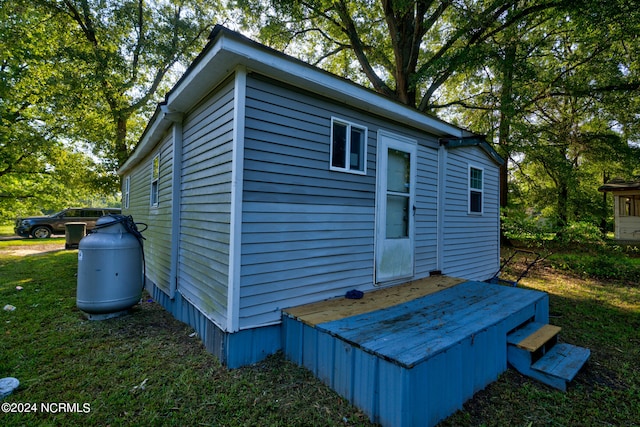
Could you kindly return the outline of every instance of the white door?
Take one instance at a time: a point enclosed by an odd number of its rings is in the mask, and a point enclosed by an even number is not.
[[[376,283],[414,276],[414,227],[416,160],[417,146],[415,141],[385,132],[380,131],[378,135],[378,149],[376,231]]]

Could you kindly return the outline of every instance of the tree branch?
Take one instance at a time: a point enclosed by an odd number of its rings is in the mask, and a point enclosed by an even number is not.
[[[342,28],[350,41],[352,48],[365,74],[375,89],[379,92],[388,96],[395,97],[395,93],[377,74],[373,69],[368,59],[364,50],[364,45],[361,41],[354,23],[349,13],[344,0],[339,0],[335,5],[336,10],[341,19],[343,24]]]

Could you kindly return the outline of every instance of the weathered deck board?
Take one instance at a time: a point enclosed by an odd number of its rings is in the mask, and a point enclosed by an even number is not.
[[[284,311],[287,315],[292,316],[302,322],[311,326],[342,319],[361,314],[369,313],[400,304],[449,288],[465,281],[466,280],[445,276],[431,276],[425,278],[389,288],[385,288],[366,293],[362,299],[356,299],[338,298],[286,309]]]
[[[590,350],[564,343],[555,346],[541,359],[534,364],[532,368],[557,377],[567,381],[571,381],[590,356]]]
[[[497,323],[514,313],[531,306],[535,301],[544,299],[546,294],[535,291],[523,292],[519,289],[489,284],[482,282],[465,282],[436,293],[404,303],[379,310],[373,313],[365,313],[317,325],[318,330],[327,332],[364,350],[400,364],[405,367],[411,367]]]

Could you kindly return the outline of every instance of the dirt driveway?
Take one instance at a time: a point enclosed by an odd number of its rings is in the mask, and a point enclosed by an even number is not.
[[[33,255],[56,251],[65,250],[65,246],[64,242],[57,241],[51,242],[47,242],[46,240],[41,243],[37,243],[30,245],[22,245],[18,244],[14,245],[8,244],[10,245],[0,248],[0,253],[3,253],[14,256],[20,256]],[[20,242],[17,238],[15,242]]]

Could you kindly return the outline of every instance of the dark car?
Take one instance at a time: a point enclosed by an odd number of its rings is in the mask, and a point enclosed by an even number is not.
[[[72,222],[79,222],[86,223],[87,231],[93,229],[96,221],[99,217],[111,214],[120,214],[122,209],[116,208],[69,208],[50,216],[18,218],[15,225],[14,230],[16,234],[24,237],[47,238],[54,234],[65,234],[65,224]]]

